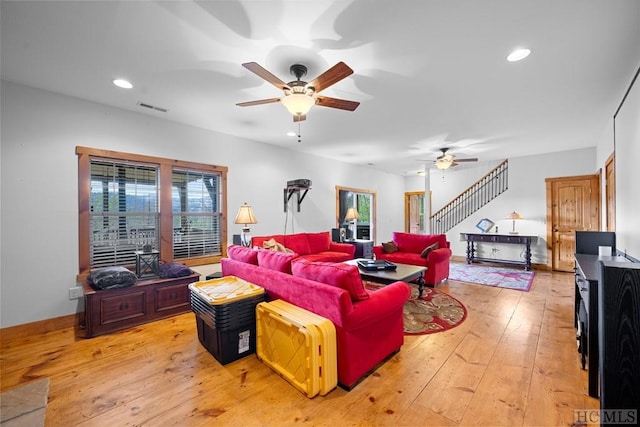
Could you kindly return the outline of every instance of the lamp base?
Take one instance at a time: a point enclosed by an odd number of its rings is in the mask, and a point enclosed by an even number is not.
[[[519,232],[517,231],[509,231],[509,234],[519,234]]]
[[[251,245],[251,240],[250,229],[248,228],[243,228],[242,231],[241,238],[241,242],[242,246],[246,247],[250,247]]]

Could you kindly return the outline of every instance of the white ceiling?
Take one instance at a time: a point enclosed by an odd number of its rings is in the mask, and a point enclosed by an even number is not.
[[[417,159],[435,159],[437,149],[447,146],[457,157],[477,157],[482,161],[596,146],[640,63],[640,0],[506,0],[194,1],[1,1],[1,65],[2,79],[254,140],[401,174],[414,174],[423,167]],[[301,126],[302,143],[284,133],[299,130],[280,103],[240,108],[235,103],[281,96],[277,89],[240,65],[253,60],[286,82],[295,79],[289,73],[289,66],[297,62],[308,66],[307,82],[343,60],[355,73],[323,91],[322,95],[361,102],[354,112],[314,106]],[[516,46],[532,49],[530,57],[511,64],[504,59]],[[129,79],[135,87],[127,91],[113,86],[111,80],[120,77]],[[166,113],[144,109],[138,101],[168,109]]]

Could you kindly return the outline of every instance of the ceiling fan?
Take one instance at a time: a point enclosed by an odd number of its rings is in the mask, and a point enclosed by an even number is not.
[[[248,62],[241,65],[284,92],[284,96],[277,98],[272,98],[246,102],[235,104],[241,107],[280,102],[286,107],[293,116],[293,122],[304,121],[309,110],[314,105],[353,111],[359,106],[358,102],[328,97],[319,95],[321,91],[352,74],[353,70],[343,62],[338,63],[310,82],[304,81],[300,79],[307,74],[307,67],[300,64],[295,64],[290,67],[290,73],[295,76],[296,80],[286,83],[255,62]]]
[[[460,159],[451,154],[448,154],[449,148],[445,147],[446,148],[439,148],[442,154],[436,158],[435,163],[436,167],[440,169],[447,169],[450,167],[456,166],[460,163],[465,162],[477,162],[479,158],[462,158]]]

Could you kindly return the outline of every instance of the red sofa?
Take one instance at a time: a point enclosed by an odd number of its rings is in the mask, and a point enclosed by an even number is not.
[[[382,245],[373,246],[373,252],[376,259],[381,259],[396,263],[423,266],[427,267],[423,277],[426,285],[434,286],[449,277],[450,259],[452,255],[450,248],[450,243],[447,239],[445,234],[429,235],[415,234],[400,232],[393,232],[391,240],[397,248],[396,252],[386,253]],[[438,248],[430,251],[425,257],[421,256],[423,251],[435,243],[438,243]]]
[[[403,322],[403,307],[410,295],[410,288],[405,282],[395,282],[374,292],[364,289],[357,267],[343,263],[311,262],[304,259],[295,259],[295,254],[231,245],[228,249],[228,257],[221,260],[223,276],[236,276],[265,289],[268,300],[281,299],[329,319],[336,327],[336,336],[338,381],[341,387],[349,390],[381,363],[400,349],[404,341]]]
[[[263,242],[273,239],[280,244],[296,253],[300,257],[312,261],[342,262],[354,258],[355,250],[355,246],[350,244],[332,242],[329,232],[307,233],[301,233],[285,235],[279,235],[252,237],[251,247],[263,248]]]

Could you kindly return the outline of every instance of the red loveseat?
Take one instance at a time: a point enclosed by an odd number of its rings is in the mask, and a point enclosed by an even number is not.
[[[307,233],[301,233],[285,235],[260,236],[252,238],[252,247],[262,248],[264,242],[273,239],[295,253],[301,258],[311,261],[342,262],[354,258],[356,246],[349,244],[332,242],[329,232]]]
[[[228,249],[228,257],[221,260],[223,276],[236,276],[265,289],[268,300],[281,299],[329,319],[336,327],[336,336],[338,381],[340,386],[349,390],[390,356],[399,351],[404,341],[403,307],[410,295],[410,288],[405,282],[395,282],[375,291],[369,291],[364,288],[357,267],[343,263],[313,262],[296,258],[295,254],[231,245]]]
[[[445,234],[429,235],[415,234],[400,232],[393,232],[392,237],[392,241],[398,250],[394,252],[385,252],[383,245],[378,245],[373,247],[373,252],[376,259],[381,259],[396,263],[423,266],[427,267],[423,277],[426,285],[434,286],[449,277],[450,259],[452,255],[450,248],[450,242],[447,241]],[[425,257],[421,255],[425,249],[435,244],[436,242],[439,248],[430,250]],[[385,244],[385,246],[394,246]]]

